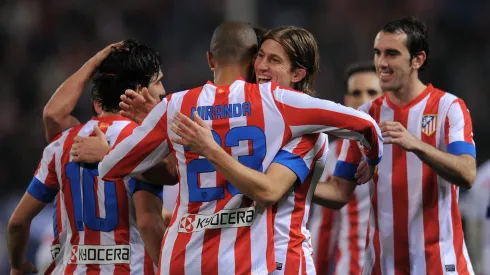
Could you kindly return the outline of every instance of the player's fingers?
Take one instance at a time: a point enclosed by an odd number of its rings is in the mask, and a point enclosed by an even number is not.
[[[174,124],[170,125],[169,127],[175,134],[184,139],[189,140],[190,140],[187,134]]]
[[[125,95],[121,95],[120,97],[121,101],[129,105],[132,105],[133,101],[134,100],[130,97]]]
[[[188,146],[187,142],[183,139],[182,138],[170,137],[171,142],[183,145],[184,146],[188,147]]]
[[[119,107],[120,106],[122,110],[126,111],[130,111],[132,109],[131,106],[126,103],[127,102],[122,101],[119,103]]]
[[[126,89],[128,90],[125,90],[125,95],[130,98],[133,99],[135,98],[140,94],[138,93],[134,90],[130,89]]]
[[[95,126],[94,124],[93,130],[94,132],[97,137],[104,137],[104,133],[101,130],[97,124]]]
[[[149,92],[148,88],[144,87],[141,94],[145,100],[146,101],[154,104],[155,102],[156,104],[156,99],[151,96]]]
[[[197,111],[195,111],[194,114],[194,120],[198,125],[207,129],[209,129],[209,125],[199,116]]]

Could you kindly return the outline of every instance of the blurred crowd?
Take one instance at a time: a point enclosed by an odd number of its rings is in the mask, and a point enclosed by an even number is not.
[[[64,79],[74,72],[90,57],[109,43],[132,37],[155,48],[161,55],[164,86],[169,93],[202,84],[213,76],[206,63],[205,55],[213,29],[221,22],[238,14],[231,4],[241,0],[142,0],[138,1],[122,0],[97,1],[93,0],[38,1],[34,0],[3,0],[0,9],[0,81],[1,85],[0,116],[0,172],[1,202],[16,201],[28,185],[46,143],[42,123],[42,111],[45,104]],[[382,25],[392,19],[406,15],[415,15],[429,26],[430,48],[429,65],[421,79],[428,80],[437,87],[463,98],[471,112],[476,143],[478,164],[490,158],[490,145],[484,141],[490,133],[487,120],[490,116],[490,93],[486,92],[490,81],[486,73],[490,68],[490,1],[422,0],[389,1],[385,0],[362,1],[346,0],[306,0],[302,1],[284,0],[242,0],[252,6],[251,23],[264,28],[286,25],[297,25],[310,30],[316,37],[320,47],[321,69],[316,82],[318,96],[342,103],[344,86],[343,68],[350,62],[372,58],[373,38]],[[88,91],[75,110],[75,116],[84,121],[92,115]],[[2,213],[0,224],[7,221]]]

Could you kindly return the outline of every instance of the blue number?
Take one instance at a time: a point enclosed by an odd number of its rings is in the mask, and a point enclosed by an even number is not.
[[[234,147],[239,146],[239,142],[249,140],[252,142],[252,151],[251,155],[238,156],[238,161],[244,165],[255,170],[262,172],[262,161],[266,154],[266,140],[265,135],[260,128],[253,126],[246,126],[242,127],[236,127],[230,130],[225,136],[225,146],[230,147]],[[210,173],[216,171],[215,167],[206,159],[196,159],[189,162],[187,166],[187,178],[189,193],[189,202],[204,202],[216,200],[224,198],[224,188],[220,187],[200,188],[198,184],[199,174],[204,173]],[[241,192],[227,181],[227,189],[233,197]],[[220,136],[214,131],[212,131],[214,139],[219,145],[223,145]],[[190,148],[184,148],[185,152]]]
[[[65,166],[66,175],[69,181],[73,202],[75,223],[77,231],[84,231],[84,223],[87,228],[96,231],[111,232],[117,227],[118,221],[118,210],[116,188],[115,183],[106,181],[104,183],[104,205],[106,214],[106,218],[99,218],[96,214],[96,202],[94,190],[95,177],[98,176],[98,172],[96,168],[91,168],[85,167],[83,170],[83,181],[80,185],[80,167],[78,163],[70,162]],[[83,202],[82,199],[82,191],[83,193]]]

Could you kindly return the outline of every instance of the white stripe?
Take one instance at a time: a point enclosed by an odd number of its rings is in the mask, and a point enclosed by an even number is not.
[[[103,179],[109,171],[136,146],[137,146],[140,141],[146,137],[149,132],[156,126],[165,114],[167,109],[167,100],[165,99],[156,105],[140,126],[136,128],[130,136],[132,138],[127,138],[120,142],[114,149],[109,152],[99,164],[99,174]],[[155,159],[146,159],[141,163],[132,172],[129,176],[142,172],[151,167],[161,160],[161,158],[157,158]],[[169,151],[169,147],[161,145],[167,141],[163,141],[159,148],[153,152],[154,156],[165,156]]]
[[[385,145],[383,147],[384,152],[383,159],[378,166],[379,179],[377,187],[378,211],[377,216],[378,220],[380,245],[380,265],[383,274],[391,274],[394,270],[394,246],[395,246],[393,238],[394,233],[393,220],[393,216],[392,183],[392,161],[393,155],[392,150],[393,144]],[[385,101],[381,107],[380,116],[380,123],[384,121],[394,121],[394,111],[387,106],[385,98]]]
[[[205,253],[211,253],[208,251],[203,251],[205,230],[200,232],[193,232],[185,251],[185,272],[188,274],[201,274],[201,263]],[[211,85],[206,85],[201,92],[197,100],[197,106],[209,106],[213,105],[215,99],[214,94],[215,96],[215,87]],[[216,172],[211,173],[200,173],[199,176],[201,186],[214,187],[216,186]],[[215,212],[216,205],[216,201],[203,202],[198,211],[198,213],[208,215]],[[212,120],[204,120],[211,128]],[[187,175],[186,180],[180,182],[185,182],[186,188],[188,188]],[[183,148],[180,145],[182,154],[184,154]],[[189,200],[188,194],[190,193],[185,193],[185,195]],[[184,167],[187,171],[187,166]]]
[[[362,185],[356,187],[355,192],[357,199],[357,206],[359,215],[357,220],[358,224],[358,234],[359,238],[357,240],[357,245],[360,251],[359,258],[359,266],[361,269],[364,264],[365,249],[366,245],[366,240],[367,230],[370,212],[371,205],[369,185]],[[350,222],[355,222],[354,220]]]
[[[340,258],[336,262],[335,266],[336,274],[348,274],[350,267],[350,256],[351,258],[349,247],[349,240],[350,226],[348,214],[348,208],[346,204],[340,211],[340,227],[338,240],[338,244],[339,253],[336,254],[336,260],[340,252]]]
[[[275,252],[276,262],[283,264],[283,270],[285,269],[284,266],[288,264],[286,260],[287,260],[288,245],[290,240],[289,233],[290,235],[290,229],[292,214],[294,208],[294,186],[289,190],[287,191],[285,196],[280,199],[277,204],[277,212],[275,216],[274,225],[274,246]],[[289,207],[292,205],[293,207]]]
[[[423,209],[422,176],[422,163],[418,157],[412,152],[406,152],[408,192],[408,232],[410,232],[408,238],[410,270],[410,274],[425,274],[426,270],[425,253],[422,252],[425,245],[423,236],[424,232],[423,213],[420,211]],[[408,116],[407,130],[418,139],[421,140],[421,123],[415,123],[421,121],[430,94],[421,101],[411,108],[410,108]],[[433,131],[432,126],[436,120],[434,118],[426,128],[429,134]]]
[[[452,201],[451,192],[452,186],[440,177],[437,177],[438,183],[438,208],[439,225],[440,250],[443,270],[445,265],[449,265],[454,264],[456,267],[456,256],[454,252],[453,232],[451,210],[452,205]]]
[[[464,114],[459,103],[454,103],[450,108],[448,114],[449,123],[450,127],[449,132],[449,143],[451,143],[457,141],[463,141],[465,140],[464,135]]]

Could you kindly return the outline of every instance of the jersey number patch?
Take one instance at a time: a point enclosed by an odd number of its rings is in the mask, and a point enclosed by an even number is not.
[[[98,201],[95,195],[95,181],[99,171],[95,168],[88,168],[86,167],[82,170],[79,164],[74,162],[70,162],[65,167],[65,172],[69,182],[73,204],[75,224],[78,231],[84,231],[84,225],[91,230],[96,231],[111,232],[118,226],[118,208],[115,182],[105,181],[99,181],[98,184],[104,184],[103,194],[98,193],[98,196],[104,196],[104,206],[105,218],[99,218],[102,209],[99,209],[99,215],[97,215]]]
[[[251,141],[252,145],[252,152],[248,155],[238,156],[238,161],[242,164],[252,169],[262,172],[262,161],[266,155],[266,140],[264,132],[259,128],[255,126],[244,126],[230,129],[226,134],[224,140],[224,146],[231,147],[239,146],[239,141]],[[195,159],[189,162],[187,166],[187,178],[190,202],[207,202],[224,198],[224,187],[214,187],[200,188],[198,183],[200,174],[207,173],[211,173],[217,171],[208,159]],[[228,180],[226,183],[226,187],[229,193],[233,196],[241,194],[239,190],[234,187]],[[213,136],[215,141],[223,147],[222,138],[214,131],[212,131]],[[190,149],[186,148],[184,149],[187,151]]]

